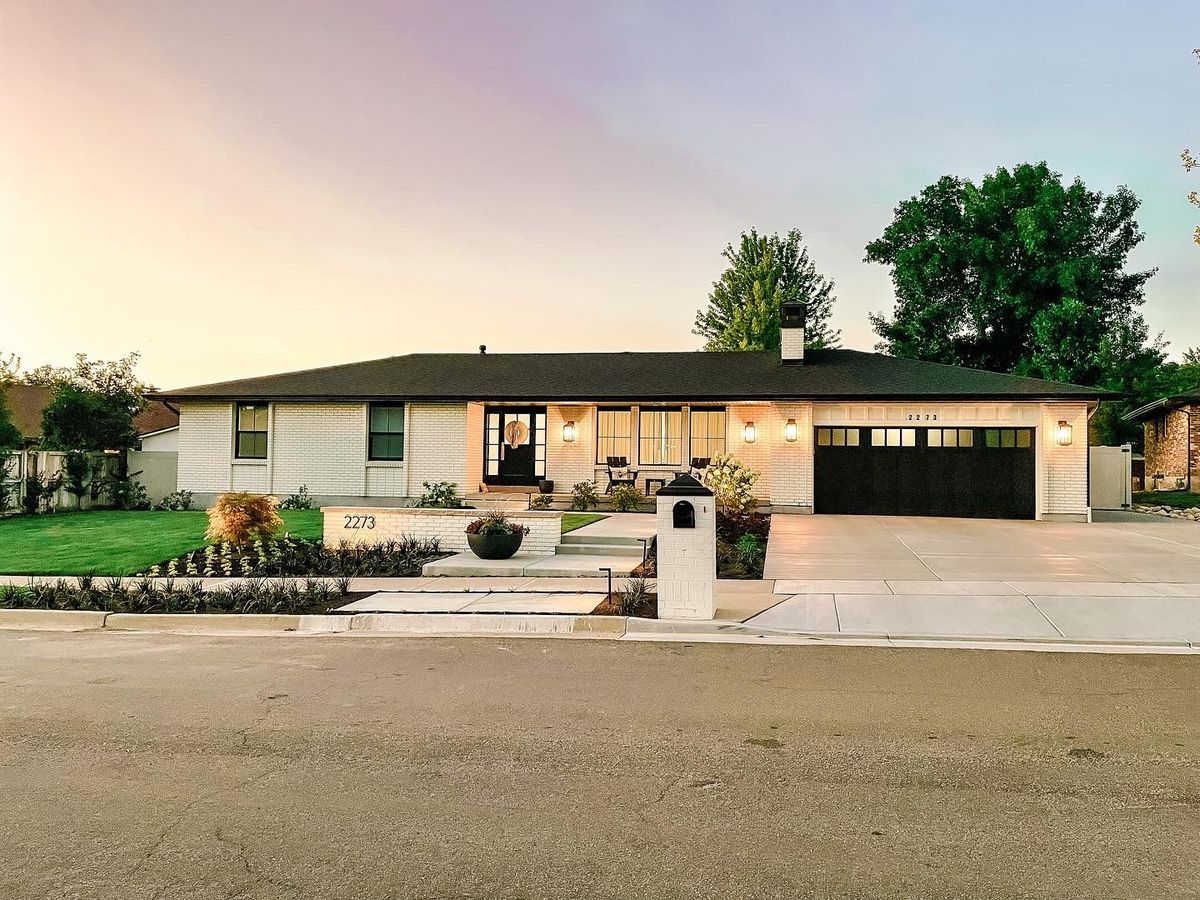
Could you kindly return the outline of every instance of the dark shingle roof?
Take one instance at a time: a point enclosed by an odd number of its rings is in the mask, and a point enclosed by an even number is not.
[[[1200,390],[1166,397],[1150,402],[1127,413],[1121,418],[1125,421],[1144,421],[1154,417],[1164,410],[1176,409],[1182,406],[1200,403]]]
[[[292,399],[361,400],[399,398],[419,400],[648,401],[795,399],[911,398],[978,399],[1102,398],[1113,395],[1098,389],[849,350],[813,350],[800,365],[782,365],[778,352],[663,352],[503,354],[417,354],[159,392],[160,399],[285,400]]]

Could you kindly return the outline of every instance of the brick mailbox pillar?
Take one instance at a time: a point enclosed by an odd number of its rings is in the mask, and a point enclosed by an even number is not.
[[[662,618],[713,619],[715,614],[714,591],[716,576],[716,526],[715,503],[712,492],[689,474],[683,474],[657,492],[656,526],[658,615]]]

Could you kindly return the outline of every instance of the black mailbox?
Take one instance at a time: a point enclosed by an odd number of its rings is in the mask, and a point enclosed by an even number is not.
[[[673,505],[673,527],[677,529],[693,529],[696,527],[695,522],[695,510],[691,502],[684,500],[680,500]]]

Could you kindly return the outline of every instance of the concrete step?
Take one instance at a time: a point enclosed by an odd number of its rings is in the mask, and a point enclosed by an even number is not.
[[[524,575],[535,577],[588,577],[593,578],[601,576],[600,568],[611,568],[614,579],[627,577],[641,562],[640,554],[636,556],[566,554],[544,558],[525,567],[523,571]]]
[[[611,543],[568,543],[564,541],[557,546],[555,555],[570,555],[574,554],[589,555],[610,555],[635,557],[640,560],[643,554],[643,550],[640,542],[634,545]]]
[[[560,545],[572,544],[595,545],[626,546],[637,547],[640,555],[642,545],[639,537],[619,534],[596,534],[578,533],[587,531],[586,527],[575,532],[569,532],[561,537]]]

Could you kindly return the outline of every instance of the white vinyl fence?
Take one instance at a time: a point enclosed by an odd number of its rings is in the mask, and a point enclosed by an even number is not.
[[[1132,503],[1132,447],[1128,444],[1116,447],[1090,446],[1089,475],[1090,504],[1093,509],[1106,510],[1128,509]]]

